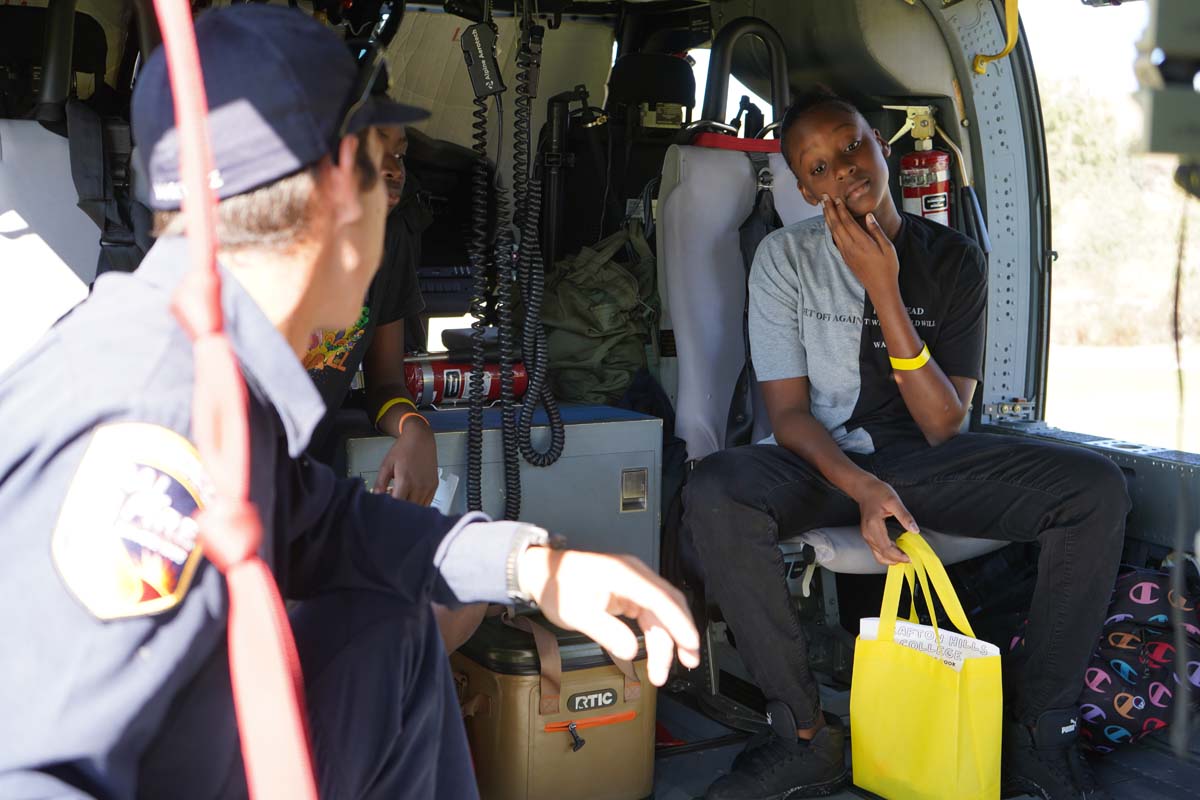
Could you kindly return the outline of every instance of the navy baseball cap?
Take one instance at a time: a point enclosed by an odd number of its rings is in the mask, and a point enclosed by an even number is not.
[[[341,134],[354,134],[372,125],[392,126],[427,118],[427,111],[393,102],[376,87],[346,121],[346,114],[358,103],[359,67],[348,46],[331,30],[296,8],[250,3],[205,12],[196,20],[195,31],[209,107],[209,128],[214,160],[213,187],[220,200],[261,187],[313,164],[336,150]],[[149,205],[156,210],[178,210],[183,196],[179,162],[179,141],[164,49],[157,49],[146,62],[137,79],[132,102],[132,128],[144,174],[150,185]]]

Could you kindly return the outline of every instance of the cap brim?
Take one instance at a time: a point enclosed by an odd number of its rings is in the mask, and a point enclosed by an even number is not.
[[[352,117],[347,129],[347,133],[355,133],[372,126],[396,126],[424,120],[430,117],[430,112],[420,108],[395,102],[379,96],[371,96]]]

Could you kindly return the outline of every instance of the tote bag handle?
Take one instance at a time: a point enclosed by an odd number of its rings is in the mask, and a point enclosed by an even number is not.
[[[939,657],[941,653],[940,635],[932,602],[933,594],[930,588],[930,581],[950,621],[962,634],[976,638],[942,563],[924,538],[913,532],[904,532],[897,541],[897,546],[909,556],[911,563],[889,567],[880,617],[878,640],[894,642],[895,628],[902,584],[907,582],[911,589],[915,589],[913,577],[920,583],[930,612],[930,618],[937,642]],[[915,598],[909,617],[910,621],[916,621]]]

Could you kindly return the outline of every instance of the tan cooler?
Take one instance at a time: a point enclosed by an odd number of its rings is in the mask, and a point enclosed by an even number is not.
[[[466,645],[451,657],[482,800],[640,800],[653,794],[656,689],[647,679],[644,649],[634,663],[615,663],[596,643],[577,633],[561,631],[539,617],[489,617]]]

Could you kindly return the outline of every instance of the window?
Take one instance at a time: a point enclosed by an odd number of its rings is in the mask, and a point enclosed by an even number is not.
[[[746,95],[763,112],[766,126],[774,122],[774,111],[769,100],[763,99],[748,88],[735,77],[731,75],[728,86],[726,113],[721,122],[730,122],[738,113],[741,98]],[[710,53],[710,49],[693,49],[689,54],[695,62],[693,69],[696,81],[696,92],[697,104],[693,111],[692,119],[698,119],[703,102],[706,88]]]
[[[743,84],[735,77],[731,76],[728,87],[727,104],[725,116],[721,121],[727,123],[737,115],[742,96],[746,96],[763,112],[766,126],[774,122],[774,112],[770,102],[760,97]],[[696,105],[692,107],[691,119],[698,120],[702,108],[707,82],[710,52],[708,48],[690,50],[688,54],[693,60],[693,71],[696,83]],[[614,63],[616,58],[618,45],[614,41],[612,53]]]
[[[1183,449],[1200,453],[1200,305],[1194,302],[1200,282],[1200,202],[1191,201],[1172,182],[1176,157],[1140,154],[1143,112],[1134,94],[1138,87],[1134,74],[1135,44],[1147,26],[1148,4],[1090,8],[1077,3],[1031,3],[1022,7],[1022,17],[1037,73],[1046,132],[1052,205],[1053,246],[1060,256],[1052,268],[1052,301],[1046,421],[1054,427],[1160,447],[1176,448],[1178,406],[1171,324],[1174,273],[1183,214],[1192,233],[1185,254],[1183,318],[1186,398]]]
[[[468,314],[460,317],[431,317],[428,321],[428,334],[427,353],[443,353],[448,350],[442,338],[445,331],[472,327],[474,316]]]

